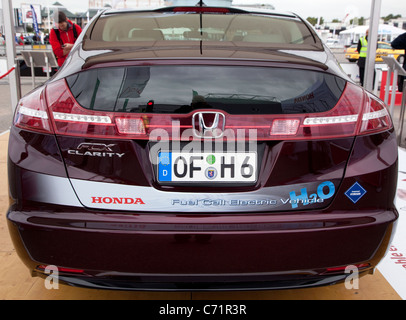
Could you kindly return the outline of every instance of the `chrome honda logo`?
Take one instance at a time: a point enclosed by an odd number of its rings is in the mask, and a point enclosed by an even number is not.
[[[199,138],[220,138],[224,135],[225,121],[225,115],[220,112],[212,112],[208,111],[206,112],[198,112],[193,115],[192,121],[193,131],[195,136]]]

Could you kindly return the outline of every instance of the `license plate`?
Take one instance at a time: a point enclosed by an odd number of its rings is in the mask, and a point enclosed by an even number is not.
[[[241,183],[252,183],[257,181],[257,155],[255,152],[239,153],[192,153],[170,152],[160,152],[158,156],[158,182],[201,182],[218,182]]]

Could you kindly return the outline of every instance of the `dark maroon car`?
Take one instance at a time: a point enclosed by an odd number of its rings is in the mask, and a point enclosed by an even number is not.
[[[7,215],[12,239],[19,255],[34,275],[47,277],[46,266],[57,266],[59,280],[78,286],[118,289],[198,290],[292,288],[330,284],[346,280],[346,266],[355,266],[361,275],[371,273],[385,254],[394,231],[398,215],[394,202],[397,179],[397,145],[393,126],[386,107],[379,99],[350,80],[309,24],[294,14],[211,7],[169,7],[150,11],[105,11],[98,14],[84,30],[62,68],[51,80],[22,98],[17,107],[9,143],[9,180],[12,203]]]

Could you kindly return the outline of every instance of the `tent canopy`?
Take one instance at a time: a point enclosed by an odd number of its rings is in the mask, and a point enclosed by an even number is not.
[[[378,30],[378,34],[390,34],[393,36],[397,36],[406,32],[406,30],[388,25],[384,24],[380,24]],[[366,31],[369,27],[370,26],[360,26],[353,28],[340,32],[340,35],[351,34],[355,35],[356,34],[361,35],[365,35]]]
[[[366,34],[366,30],[370,27],[368,26],[360,26],[353,28],[349,29],[340,32],[339,37],[342,44],[346,45],[350,45],[353,43],[357,43],[360,38]],[[378,28],[378,41],[385,41],[390,42],[392,41],[401,34],[405,33],[406,31],[400,28],[398,28],[388,25],[380,24]]]

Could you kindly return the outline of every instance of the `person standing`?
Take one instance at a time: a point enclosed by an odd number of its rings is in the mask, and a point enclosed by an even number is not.
[[[57,25],[56,28],[51,29],[49,39],[51,45],[54,53],[57,59],[58,65],[59,67],[62,66],[67,56],[71,50],[76,40],[82,31],[79,25],[73,23],[72,21],[68,20],[64,12],[60,11],[54,16],[54,20]]]
[[[365,37],[361,37],[358,42],[357,51],[360,53],[359,58],[357,64],[359,68],[359,71],[360,83],[362,87],[364,84],[364,78],[366,61],[368,45],[368,40],[369,30],[366,30],[366,35]]]
[[[406,54],[406,32],[399,36],[394,40],[391,43],[392,48],[397,49],[404,49]],[[403,92],[403,85],[405,77],[403,76],[399,76],[398,79],[398,91]],[[403,58],[403,69],[405,69],[406,71],[406,56],[404,53]]]
[[[367,54],[368,48],[368,42],[369,28],[368,30],[367,28],[365,37],[361,37],[359,40],[357,50],[360,54],[360,56],[357,63],[359,68],[360,83],[362,87],[364,85],[365,71]],[[375,85],[376,72],[374,68],[373,83],[372,87],[376,86]],[[378,42],[377,45],[376,49],[378,49]]]

